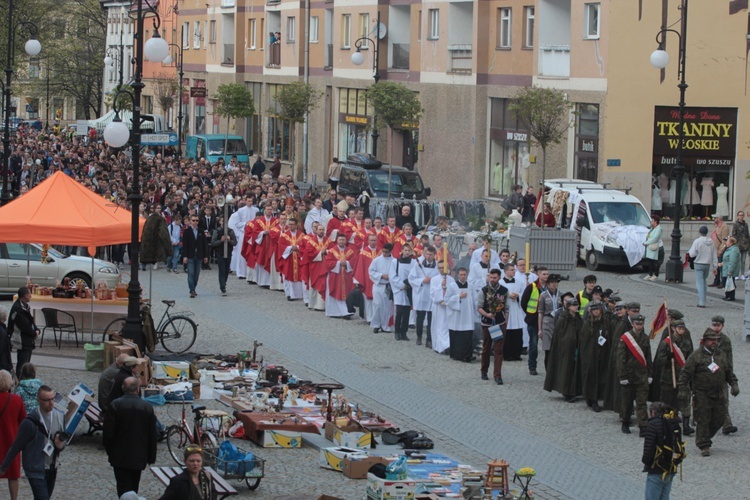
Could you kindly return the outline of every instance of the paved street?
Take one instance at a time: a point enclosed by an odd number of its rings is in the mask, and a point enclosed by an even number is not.
[[[642,497],[645,478],[641,471],[642,440],[635,435],[621,435],[615,412],[592,413],[582,401],[572,404],[542,390],[543,376],[529,377],[526,362],[504,363],[504,387],[479,380],[479,364],[461,364],[412,343],[396,342],[391,334],[375,334],[359,320],[349,322],[324,318],[323,313],[307,311],[300,303],[287,303],[282,293],[258,289],[232,277],[227,298],[219,296],[215,271],[202,272],[196,300],[188,298],[185,274],[173,275],[162,270],[153,272],[155,299],[176,298],[178,310],[191,309],[200,325],[196,351],[232,353],[250,347],[254,338],[264,343],[261,352],[270,360],[281,362],[297,374],[317,380],[331,379],[345,384],[352,399],[396,422],[400,427],[426,431],[439,448],[459,460],[482,468],[489,458],[504,458],[515,468],[530,466],[538,471],[532,487],[540,498],[629,499]],[[750,347],[741,339],[743,284],[739,287],[737,303],[729,304],[719,300],[719,293],[712,289],[707,309],[697,310],[692,271],[686,270],[686,284],[674,286],[641,281],[642,274],[625,275],[608,272],[598,272],[600,286],[619,290],[624,300],[639,300],[649,322],[664,296],[672,307],[683,311],[694,340],[698,340],[713,314],[722,313],[735,345],[735,365],[743,393],[730,401],[730,411],[740,431],[731,437],[716,436],[711,458],[700,458],[692,438],[688,438],[689,458],[684,462],[683,480],[673,486],[673,498],[738,497],[750,484],[743,471],[748,465],[748,411],[750,370],[746,361]],[[305,487],[274,473],[288,470],[302,458],[315,492],[337,493],[346,498],[360,498],[365,483],[352,481],[332,472],[317,470],[312,450],[263,452],[272,462],[284,458],[284,464],[278,463],[257,492],[245,495],[262,498],[305,491]],[[61,491],[87,483],[81,468],[66,462],[73,476],[61,479]],[[101,474],[112,484],[111,472],[99,457],[91,462],[92,473]],[[148,473],[148,493],[161,491]],[[561,290],[579,290],[581,284],[563,282]],[[81,373],[81,378],[91,380],[91,374]],[[174,417],[178,411],[171,407],[168,412]],[[147,272],[143,285],[148,289]],[[579,268],[579,278],[587,273]]]

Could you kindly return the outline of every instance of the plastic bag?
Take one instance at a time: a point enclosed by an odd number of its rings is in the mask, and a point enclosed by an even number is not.
[[[389,465],[386,469],[386,480],[406,480],[408,475],[407,460],[406,456],[400,456],[397,460]]]
[[[253,470],[255,466],[255,459],[252,452],[243,453],[233,444],[227,440],[220,444],[217,461],[217,469],[225,473],[238,476],[244,475],[248,472]]]
[[[230,437],[236,438],[240,438],[240,439],[245,437],[245,430],[242,421],[237,420],[230,428],[228,433]]]
[[[194,397],[192,389],[192,384],[189,382],[180,382],[168,385],[162,387],[161,392],[167,401],[193,401]]]
[[[163,406],[167,402],[166,398],[162,395],[158,394],[156,395],[147,396],[143,397],[144,400],[155,406]]]

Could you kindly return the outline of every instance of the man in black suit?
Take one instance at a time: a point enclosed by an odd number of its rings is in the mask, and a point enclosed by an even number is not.
[[[190,224],[183,234],[183,263],[188,267],[188,284],[190,292],[190,297],[193,298],[197,295],[195,289],[197,285],[201,269],[201,263],[208,263],[208,240],[204,232],[199,229],[199,217],[193,214],[190,218]]]
[[[106,416],[104,425],[103,442],[111,466],[113,467],[117,486],[117,495],[121,496],[128,491],[138,492],[141,475],[147,464],[154,464],[156,459],[157,427],[157,420],[152,406],[138,396],[139,384],[138,378],[128,376],[122,384],[123,396],[112,401],[110,409]]]
[[[332,213],[333,208],[338,202],[337,195],[337,191],[334,189],[329,189],[329,199],[323,201],[322,207]]]
[[[209,242],[214,230],[217,226],[217,218],[211,206],[208,205],[203,208],[203,214],[200,218],[199,225],[199,229],[204,235]],[[210,270],[211,268],[208,262],[202,264],[201,268],[205,270]],[[211,255],[205,255],[208,257]]]

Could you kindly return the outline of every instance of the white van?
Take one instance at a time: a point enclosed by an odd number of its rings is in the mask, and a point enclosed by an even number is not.
[[[550,200],[559,199],[567,194],[567,201],[561,215],[559,225],[578,231],[578,258],[584,261],[589,270],[595,271],[602,265],[633,267],[641,265],[645,252],[643,244],[650,227],[650,215],[641,201],[626,190],[609,189],[607,185],[576,179],[549,179],[544,182]],[[664,260],[663,242],[659,243],[659,266]]]

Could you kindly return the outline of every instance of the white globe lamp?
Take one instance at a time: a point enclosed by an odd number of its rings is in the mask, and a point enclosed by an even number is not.
[[[171,55],[167,55],[167,57],[163,60],[163,64],[168,65],[169,65],[172,63],[173,59],[172,59]]]
[[[106,56],[103,61],[106,66],[112,66],[114,62],[113,58],[109,56]]]
[[[162,37],[156,36],[147,41],[144,46],[144,54],[146,59],[153,62],[162,62],[169,54],[169,47],[166,41]]]
[[[650,61],[653,66],[658,69],[665,69],[669,62],[669,54],[665,50],[659,49],[652,52],[650,57]]]
[[[39,54],[41,50],[41,43],[36,39],[31,39],[26,42],[25,46],[25,50],[28,55],[33,57]]]
[[[363,64],[365,58],[363,53],[358,49],[357,50],[357,51],[353,53],[351,57],[352,63],[358,66]]]
[[[105,141],[111,146],[117,148],[123,147],[128,141],[130,134],[127,126],[121,121],[111,121],[105,128],[103,133]]]

